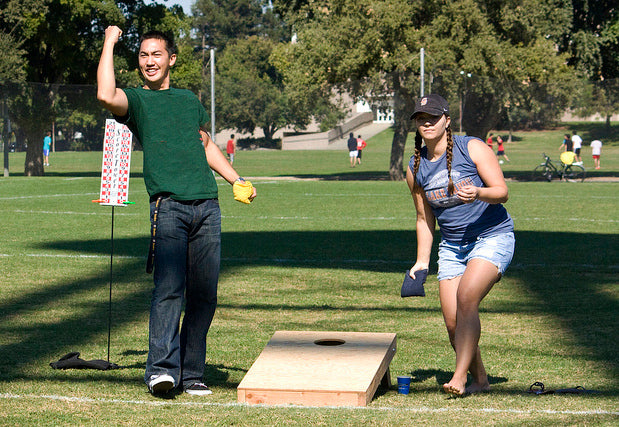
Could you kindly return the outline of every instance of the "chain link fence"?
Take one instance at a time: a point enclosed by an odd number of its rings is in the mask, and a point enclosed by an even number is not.
[[[509,130],[540,129],[555,126],[562,121],[590,120],[608,122],[619,119],[619,80],[609,80],[592,83],[577,82],[569,87],[529,82],[501,81],[464,72],[453,71],[437,77],[430,75],[426,80],[425,93],[437,92],[449,99],[454,130],[466,133],[484,119],[492,120],[492,128]],[[111,115],[96,100],[96,85],[55,85],[35,83],[1,83],[0,88],[0,150],[17,151],[26,151],[29,145],[40,146],[47,131],[53,132],[53,151],[94,151],[102,149],[105,119]],[[389,85],[374,85],[374,90],[369,90],[365,103],[379,121],[392,116],[393,100],[388,91]],[[407,83],[411,93],[419,93],[418,76],[413,76]],[[386,76],[385,80],[394,77]]]

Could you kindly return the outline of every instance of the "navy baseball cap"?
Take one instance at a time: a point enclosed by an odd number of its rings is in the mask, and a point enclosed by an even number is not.
[[[430,94],[420,98],[416,102],[414,111],[410,118],[414,119],[415,116],[420,113],[426,113],[435,116],[441,116],[444,114],[449,114],[449,109],[448,102],[444,98],[439,95],[435,94]]]

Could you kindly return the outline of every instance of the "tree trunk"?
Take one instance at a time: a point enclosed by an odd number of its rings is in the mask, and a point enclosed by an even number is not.
[[[492,94],[479,94],[469,92],[466,96],[465,104],[466,108],[463,115],[463,124],[466,135],[479,138],[485,141],[486,136],[491,129],[498,123],[500,114],[496,103]]]
[[[277,131],[277,128],[273,127],[275,126],[266,125],[262,127],[262,128],[265,138],[267,141],[271,141],[273,138],[274,133]]]
[[[401,86],[398,73],[395,73],[393,79],[394,95],[393,99],[394,103],[394,133],[391,152],[389,174],[391,180],[400,181],[405,178],[403,164],[403,160],[407,138],[411,127],[411,122],[410,117],[413,111],[415,99],[405,88]]]
[[[12,105],[15,116],[14,120],[25,134],[28,143],[24,167],[24,176],[44,176],[42,146],[46,129],[51,131],[51,124],[54,120],[53,107],[53,99],[56,92],[53,86],[35,83],[29,83],[22,86],[21,90],[14,100]]]
[[[391,153],[389,175],[391,180],[396,181],[400,181],[404,179],[403,164],[403,157],[405,149],[405,146],[408,134],[408,129],[400,123],[399,125],[396,119],[396,124],[394,124],[394,136],[393,136]]]
[[[43,157],[43,139],[44,131],[41,129],[32,129],[26,132],[28,143],[24,167],[24,176],[44,176]]]

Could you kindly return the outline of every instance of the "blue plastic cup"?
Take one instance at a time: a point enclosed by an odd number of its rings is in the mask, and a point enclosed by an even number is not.
[[[411,377],[409,376],[399,376],[397,377],[398,389],[398,393],[401,394],[409,394],[410,389]]]

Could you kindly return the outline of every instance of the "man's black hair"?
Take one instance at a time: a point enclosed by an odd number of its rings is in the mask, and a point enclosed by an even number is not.
[[[176,53],[176,47],[174,42],[174,38],[170,35],[157,30],[153,30],[145,33],[140,37],[140,47],[144,40],[153,39],[163,40],[166,44],[166,50],[170,56]]]

